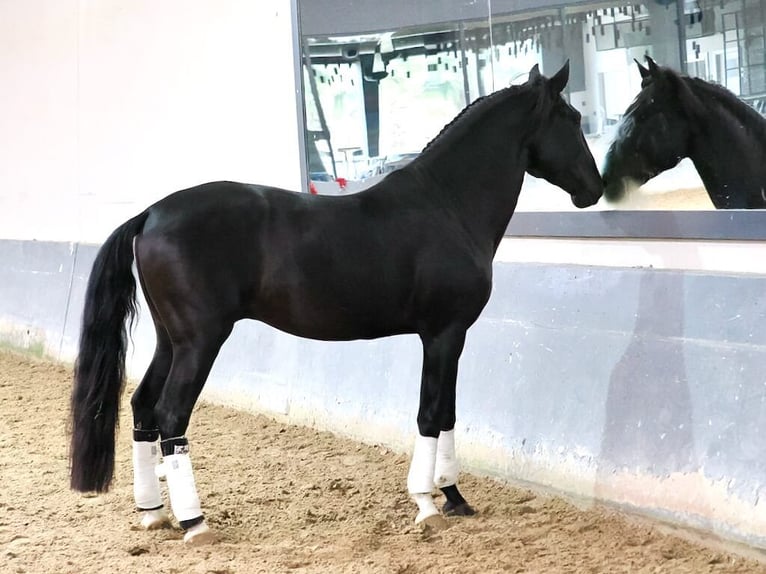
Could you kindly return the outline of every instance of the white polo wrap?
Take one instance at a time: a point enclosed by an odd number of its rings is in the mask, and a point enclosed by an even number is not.
[[[178,522],[192,520],[202,516],[201,506],[196,487],[190,458],[188,453],[163,456],[163,464],[158,467],[158,472],[166,477],[172,511]]]
[[[133,482],[134,499],[137,509],[155,509],[163,505],[160,487],[160,483],[155,471],[159,461],[159,451],[157,441],[151,442],[137,441],[133,440],[132,456],[134,477]]]
[[[438,439],[434,477],[434,484],[440,488],[456,484],[459,472],[459,464],[455,452],[454,429],[447,431],[442,431]]]
[[[418,494],[411,494],[412,498],[418,506],[419,511],[415,519],[415,523],[418,524],[431,516],[438,515],[439,512],[434,503],[430,493],[420,493]]]
[[[437,445],[437,439],[435,438],[418,435],[415,440],[414,449],[407,481],[408,492],[411,494],[428,493],[432,491],[434,483],[434,472],[436,459]]]

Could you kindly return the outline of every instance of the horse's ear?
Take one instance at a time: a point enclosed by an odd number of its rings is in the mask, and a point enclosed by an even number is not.
[[[651,57],[647,55],[644,55],[648,65],[648,70],[651,76],[656,77],[661,73],[659,67]]]
[[[567,60],[560,70],[549,80],[549,86],[552,93],[556,94],[560,94],[564,89],[567,84],[569,76],[569,60]]]
[[[635,63],[638,67],[642,80],[649,78],[651,75],[650,70],[643,66],[638,60],[634,58]]]
[[[529,73],[528,82],[533,82],[538,79],[541,75],[539,69],[539,64],[535,64],[532,68]]]

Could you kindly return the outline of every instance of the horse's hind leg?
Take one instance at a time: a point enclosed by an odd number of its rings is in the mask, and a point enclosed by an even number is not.
[[[169,338],[161,325],[156,324],[157,340],[154,356],[141,382],[131,398],[134,425],[133,434],[133,446],[134,498],[136,507],[141,513],[141,526],[148,530],[166,527],[170,523],[163,504],[159,479],[156,473],[156,469],[159,463],[159,429],[153,410],[159,397],[171,366],[172,352]]]
[[[185,435],[193,409],[220,348],[230,332],[233,325],[211,329],[210,325],[198,324],[195,329],[198,334],[192,339],[173,344],[172,366],[155,408],[155,414],[160,433],[163,458],[162,471],[166,477],[172,510],[181,527],[186,531],[184,541],[195,545],[213,542],[215,538],[205,522],[194,478],[189,451],[189,443]]]

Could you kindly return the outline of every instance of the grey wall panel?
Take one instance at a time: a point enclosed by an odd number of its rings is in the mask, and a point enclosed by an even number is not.
[[[766,211],[759,210],[676,211],[584,210],[576,212],[518,212],[514,214],[507,231],[509,236],[561,237],[669,238],[724,240],[766,240]]]
[[[43,351],[54,355],[58,353],[67,311],[74,256],[75,244],[8,240],[0,242],[0,319],[10,327],[15,325],[13,339],[27,346],[34,346],[37,352]]]
[[[88,278],[98,247],[93,245],[77,244],[74,249],[74,253],[70,295],[68,309],[62,336],[61,351],[61,359],[70,359],[75,356],[79,337],[81,318]]]
[[[764,547],[766,542],[759,502],[766,489],[766,447],[760,439],[766,430],[766,334],[761,326],[766,298],[766,277],[706,274],[664,270],[497,263],[495,267],[494,292],[481,318],[470,330],[458,372],[458,450],[470,469],[505,478],[533,481],[571,493],[602,498]],[[287,421],[311,424],[363,440],[407,450],[414,435],[421,363],[420,341],[415,335],[346,343],[325,343],[293,337],[253,321],[239,322],[213,368],[205,393],[210,399],[283,417]],[[0,339],[19,346],[18,330],[37,329],[62,360],[74,359],[86,279],[97,248],[91,246],[0,241]],[[147,312],[143,311],[129,356],[129,373],[139,379],[151,358],[155,337]]]

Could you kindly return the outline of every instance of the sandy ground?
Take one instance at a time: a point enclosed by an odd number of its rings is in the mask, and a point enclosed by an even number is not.
[[[613,204],[607,204],[611,209],[635,210],[716,210],[704,187],[695,188],[681,188],[670,191],[654,192],[641,189],[633,189],[628,193],[623,201]]]
[[[108,495],[86,498],[68,491],[66,423],[71,374],[65,367],[0,352],[0,572],[5,573],[298,573],[615,573],[766,573],[766,566],[740,554],[728,553],[718,543],[678,536],[662,527],[600,507],[578,508],[561,498],[468,475],[462,476],[462,491],[480,512],[473,518],[450,518],[450,529],[428,536],[412,524],[415,509],[403,491],[409,460],[378,446],[366,446],[307,428],[287,426],[270,419],[205,404],[198,405],[189,434],[199,490],[211,526],[221,534],[219,544],[201,548],[185,548],[179,529],[145,532],[136,527],[138,516],[132,509],[129,409],[124,408],[118,451],[116,486]]]

